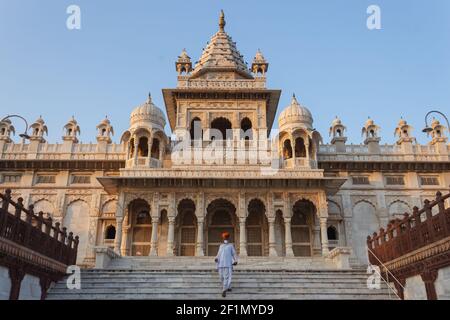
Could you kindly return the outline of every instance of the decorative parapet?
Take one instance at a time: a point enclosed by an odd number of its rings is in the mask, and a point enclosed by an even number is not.
[[[203,166],[196,167],[193,165],[182,167],[175,169],[147,169],[139,168],[138,170],[128,169],[120,169],[120,177],[137,177],[160,178],[215,178],[238,179],[255,179],[259,178],[276,179],[323,179],[323,170],[303,170],[299,169],[293,170],[278,170],[272,174],[268,174],[259,167],[253,168],[246,167],[241,169],[240,168],[232,167],[229,169],[220,169],[216,166],[212,166],[211,168],[206,168]]]
[[[351,269],[349,260],[352,252],[352,249],[349,247],[337,247],[332,250],[326,255],[326,259],[327,259],[333,262],[337,269]]]
[[[112,260],[115,259],[120,258],[120,255],[110,248],[105,246],[98,246],[94,248],[95,250],[95,269],[103,269],[107,268]]]
[[[225,90],[236,89],[266,89],[266,82],[264,77],[258,77],[252,80],[211,80],[201,79],[189,80],[189,76],[178,76],[178,88],[187,89],[221,89]]]
[[[40,143],[36,151],[31,151],[28,144],[18,144],[10,143],[5,146],[4,151],[0,155],[0,160],[109,160],[124,161],[126,158],[126,154],[121,144],[111,144],[107,145],[105,152],[98,152],[97,148],[98,144],[74,144],[69,152],[63,148],[63,144],[54,144]]]
[[[384,162],[399,161],[397,162],[406,161],[426,162],[439,161],[450,161],[450,146],[448,146],[448,152],[443,154],[437,152],[435,146],[431,145],[412,145],[412,153],[405,153],[401,147],[397,145],[381,145],[379,154],[371,154],[367,145],[345,145],[345,152],[336,152],[336,145],[322,145],[319,147],[318,158],[318,162],[325,161],[377,161]]]

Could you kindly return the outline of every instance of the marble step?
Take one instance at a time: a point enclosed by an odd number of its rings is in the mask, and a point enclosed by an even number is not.
[[[223,299],[220,295],[220,284],[216,270],[199,270],[195,271],[185,270],[158,271],[152,270],[82,270],[81,281],[82,288],[78,290],[68,290],[64,280],[52,286],[49,292],[48,299],[86,299],[90,300],[101,299]],[[289,299],[388,299],[396,297],[392,294],[390,298],[386,284],[382,284],[382,288],[378,290],[369,290],[366,285],[367,275],[364,270],[325,270],[293,271],[287,272],[274,270],[263,272],[255,270],[240,270],[233,273],[233,292],[228,295],[228,299],[259,300]]]
[[[138,293],[128,294],[84,294],[76,293],[61,295],[49,294],[47,300],[123,300],[226,300],[227,299],[234,300],[393,300],[394,296],[390,296],[386,293],[381,293],[373,292],[369,294],[346,294],[342,293],[334,294],[330,294],[323,292],[317,294],[305,293],[298,293],[294,294],[290,293],[256,293],[258,292],[242,293],[232,292],[227,294],[227,298],[223,299],[219,291],[212,293],[202,294],[196,294],[191,292],[185,293],[173,292],[169,294],[142,294]]]

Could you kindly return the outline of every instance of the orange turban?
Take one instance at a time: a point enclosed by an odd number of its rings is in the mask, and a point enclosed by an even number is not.
[[[222,238],[226,240],[227,239],[229,239],[230,235],[228,232],[224,232],[223,234],[222,232]]]

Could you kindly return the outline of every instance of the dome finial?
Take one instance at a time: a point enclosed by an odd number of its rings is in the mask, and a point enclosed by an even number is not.
[[[149,92],[147,102],[149,104],[153,103],[152,102],[151,93]]]
[[[293,92],[292,100],[291,104],[299,104],[296,98],[295,92],[294,94]]]
[[[224,32],[224,28],[226,24],[224,12],[222,9],[220,14],[219,21],[219,31]]]

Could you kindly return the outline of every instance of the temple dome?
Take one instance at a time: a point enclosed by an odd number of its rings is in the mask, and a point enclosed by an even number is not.
[[[132,112],[130,118],[130,127],[148,127],[157,128],[161,130],[165,130],[164,129],[166,122],[163,110],[159,109],[152,101],[150,93],[147,101],[143,104],[135,108]]]
[[[313,119],[311,112],[307,108],[299,104],[294,94],[290,105],[282,111],[278,119],[279,127],[281,131],[283,128],[295,126],[298,127],[304,127],[308,129],[312,129]]]

